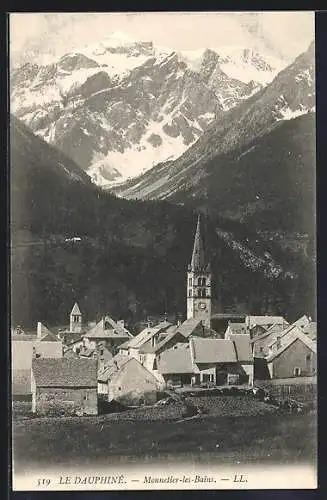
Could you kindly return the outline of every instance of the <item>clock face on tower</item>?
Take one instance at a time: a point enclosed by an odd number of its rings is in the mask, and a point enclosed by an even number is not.
[[[206,305],[205,303],[201,302],[199,304],[199,309],[205,310],[207,306]]]

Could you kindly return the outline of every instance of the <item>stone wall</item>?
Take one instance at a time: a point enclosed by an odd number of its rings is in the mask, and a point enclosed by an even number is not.
[[[39,415],[80,415],[84,414],[91,415],[97,415],[98,413],[97,388],[82,388],[52,387],[46,388],[36,388],[33,392],[33,397],[32,410]]]

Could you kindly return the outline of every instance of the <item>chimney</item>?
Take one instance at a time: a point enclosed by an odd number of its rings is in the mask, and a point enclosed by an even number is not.
[[[281,347],[281,338],[279,334],[276,338],[276,347],[278,351]]]
[[[39,322],[37,324],[37,339],[41,339],[42,335],[42,324],[43,323]]]
[[[189,343],[191,356],[192,364],[194,364],[195,354],[194,346],[193,341],[192,337],[191,339],[190,337]]]

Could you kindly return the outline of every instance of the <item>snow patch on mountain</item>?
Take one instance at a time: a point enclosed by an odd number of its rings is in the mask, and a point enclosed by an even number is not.
[[[86,170],[94,181],[102,186],[137,176],[159,163],[178,158],[194,143],[220,114],[230,109],[262,88],[262,83],[271,80],[281,63],[276,64],[252,49],[232,47],[177,52],[168,47],[154,46],[151,41],[142,41],[118,31],[110,34],[104,41],[78,48],[45,65],[26,65],[13,71],[12,96],[12,111],[38,135],[57,146]]]
[[[145,172],[155,165],[165,161],[173,160],[179,157],[189,146],[184,143],[182,136],[172,137],[168,136],[162,129],[162,124],[152,121],[148,125],[147,130],[138,145],[132,148],[125,149],[124,152],[114,151],[110,151],[107,155],[103,155],[102,161],[102,165],[113,166],[121,174],[111,181],[113,182],[120,182],[136,176]],[[102,186],[108,185],[108,179],[104,178],[102,180],[100,174],[97,174],[97,183]],[[87,171],[89,175],[97,169],[97,163],[93,164]],[[152,137],[157,138],[158,145],[154,145],[150,142]],[[164,123],[169,123],[166,119]],[[143,168],[140,170],[140,165]]]

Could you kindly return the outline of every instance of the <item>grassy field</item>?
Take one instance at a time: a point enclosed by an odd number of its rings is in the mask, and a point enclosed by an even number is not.
[[[217,461],[223,463],[254,463],[271,462],[288,463],[313,462],[315,454],[315,430],[316,424],[314,412],[297,415],[282,414],[264,403],[243,398],[231,397],[199,398],[197,403],[207,410],[208,414],[192,419],[180,421],[183,410],[183,405],[171,405],[166,408],[141,408],[121,413],[94,417],[40,418],[26,418],[15,416],[13,426],[13,454],[16,471],[37,468],[42,465],[53,466],[86,466],[91,463],[127,463],[162,460],[192,462]]]

